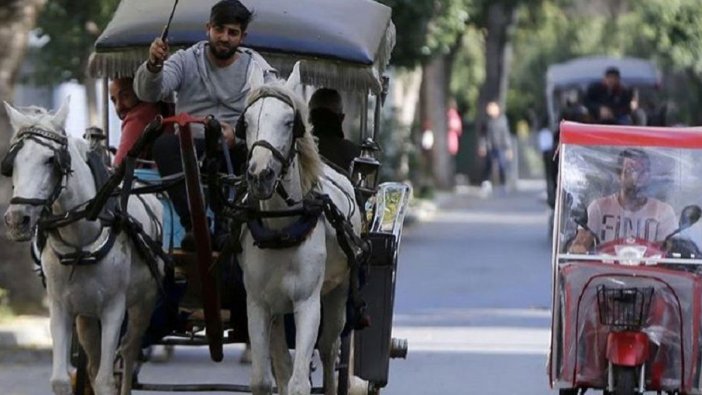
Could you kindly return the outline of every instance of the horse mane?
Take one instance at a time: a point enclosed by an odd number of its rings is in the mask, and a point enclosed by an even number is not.
[[[88,142],[82,138],[72,137],[74,136],[68,136],[68,144],[69,152],[73,148],[76,150],[83,162],[87,162],[88,158],[88,152],[90,151],[90,147]]]
[[[316,141],[310,130],[308,119],[308,107],[304,100],[285,85],[283,80],[266,83],[251,91],[247,98],[247,106],[260,98],[269,96],[274,97],[283,97],[293,104],[293,109],[298,114],[304,126],[305,132],[303,137],[296,139],[296,149],[298,153],[298,160],[300,167],[301,186],[303,194],[309,192],[323,174],[323,163],[319,155]]]

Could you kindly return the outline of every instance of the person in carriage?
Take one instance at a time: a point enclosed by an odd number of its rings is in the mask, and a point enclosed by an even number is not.
[[[320,88],[314,92],[309,101],[309,121],[313,127],[312,131],[318,140],[319,153],[338,170],[344,170],[341,172],[349,177],[350,169],[354,159],[360,155],[360,149],[358,145],[345,138],[343,127],[343,122],[345,117],[342,98],[337,90],[326,88]]]
[[[588,88],[584,101],[584,105],[588,108],[590,114],[598,123],[628,125],[632,124],[631,111],[633,95],[631,90],[622,83],[619,69],[616,67],[607,67],[602,81],[592,83]]]
[[[581,226],[569,250],[572,253],[586,253],[596,241],[602,243],[617,239],[629,237],[634,237],[653,242],[660,242],[677,229],[677,220],[674,210],[669,204],[654,198],[646,196],[645,192],[650,178],[651,162],[649,156],[641,149],[626,149],[619,153],[618,160],[620,190],[613,194],[594,200],[587,208],[587,218]]]
[[[112,80],[109,86],[109,95],[119,119],[122,121],[119,145],[116,150],[112,164],[115,167],[119,166],[122,161],[142,133],[147,124],[153,120],[157,115],[161,115],[165,117],[173,115],[173,107],[172,103],[161,101],[154,103],[140,101],[133,89],[133,77],[125,77]],[[142,153],[141,159],[150,160],[152,155],[149,148]]]
[[[247,28],[252,19],[252,13],[239,0],[221,0],[212,7],[209,20],[206,25],[207,40],[199,42],[184,50],[180,50],[169,56],[168,42],[156,37],[149,48],[149,58],[137,70],[134,82],[135,92],[141,100],[152,102],[163,100],[177,92],[176,113],[185,112],[195,116],[214,115],[222,125],[222,133],[228,152],[222,151],[225,160],[219,162],[225,164],[231,159],[232,169],[236,173],[246,162],[245,146],[236,142],[233,127],[244,109],[246,96],[251,89],[276,76],[277,72],[257,53],[252,50],[240,47],[246,36]],[[182,172],[180,149],[178,138],[172,134],[164,134],[154,142],[153,156],[161,175],[166,176]],[[185,184],[180,183],[168,190],[169,196],[186,232],[182,245],[183,249],[194,248]],[[199,155],[204,149],[204,135],[201,130],[194,129],[195,145]]]

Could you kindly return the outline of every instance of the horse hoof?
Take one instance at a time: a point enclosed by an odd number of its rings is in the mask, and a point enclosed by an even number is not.
[[[72,395],[72,388],[70,382],[66,382],[62,381],[60,382],[52,382],[51,384],[53,392],[56,395]]]

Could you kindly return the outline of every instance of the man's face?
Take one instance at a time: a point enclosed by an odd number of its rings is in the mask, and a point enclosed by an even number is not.
[[[500,114],[500,109],[498,104],[494,102],[489,102],[486,107],[486,113],[492,118],[497,118]]]
[[[209,46],[211,54],[216,58],[222,60],[227,60],[234,56],[237,49],[241,44],[246,35],[242,30],[240,24],[226,24],[222,25],[210,23],[207,24],[207,30],[209,41]]]
[[[120,80],[116,80],[111,83],[109,88],[110,98],[115,107],[118,117],[122,120],[126,117],[127,113],[133,109],[140,102],[136,95],[131,84]]]
[[[646,166],[645,161],[641,159],[631,158],[624,158],[622,164],[620,176],[621,186],[623,190],[630,190],[639,189],[647,184],[649,176],[649,171]]]
[[[613,88],[619,85],[620,83],[620,77],[615,74],[607,74],[605,77],[604,81],[608,88]]]

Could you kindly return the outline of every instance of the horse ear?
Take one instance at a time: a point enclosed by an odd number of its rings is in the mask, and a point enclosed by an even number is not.
[[[55,126],[57,130],[64,131],[69,109],[70,95],[66,97],[66,98],[60,107],[55,114],[52,120],[53,125]]]
[[[28,124],[28,120],[26,116],[17,110],[5,101],[3,101],[6,112],[8,116],[9,121],[12,127],[15,132]]]
[[[297,61],[294,66],[292,71],[290,74],[286,83],[286,87],[293,91],[293,92],[297,92],[301,86],[300,63],[301,65],[300,61]]]

